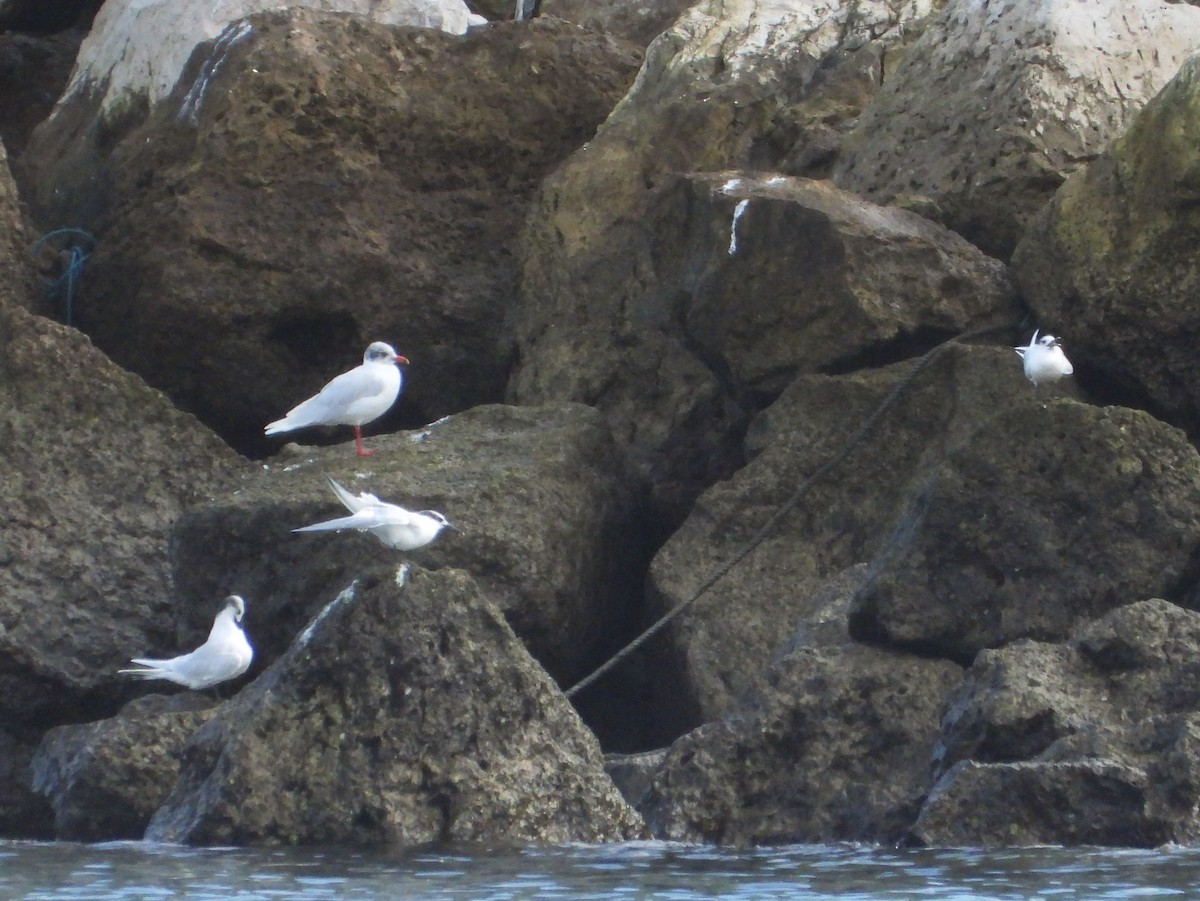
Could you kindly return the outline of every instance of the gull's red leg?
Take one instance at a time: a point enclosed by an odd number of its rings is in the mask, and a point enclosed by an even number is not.
[[[356,454],[361,457],[367,457],[373,455],[376,451],[366,449],[362,443],[361,430],[360,426],[354,426],[356,445]]]

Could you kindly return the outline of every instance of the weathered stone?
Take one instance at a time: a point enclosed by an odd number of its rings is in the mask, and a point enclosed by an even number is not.
[[[753,460],[731,478],[702,494],[687,521],[660,550],[651,567],[648,594],[651,609],[661,614],[690,597],[717,569],[735,556],[823,465],[838,465],[817,480],[754,550],[672,625],[669,635],[685,684],[669,683],[663,694],[694,700],[699,723],[716,717],[755,678],[782,638],[804,623],[829,618],[824,611],[833,601],[839,612],[864,578],[858,566],[871,560],[886,540],[897,517],[950,448],[976,440],[971,437],[991,416],[1008,409],[1027,417],[1041,411],[1016,355],[1008,348],[951,346],[919,373],[910,362],[844,376],[812,375],[799,378],[757,419],[746,437]],[[870,435],[841,461],[838,457],[894,389],[901,392]]]
[[[673,745],[640,809],[654,835],[661,839],[739,844],[776,844],[839,841],[894,842],[906,832],[930,787],[929,760],[935,743],[943,696],[959,679],[961,670],[950,662],[925,660],[852,644],[826,648],[797,647],[772,664],[751,692],[727,715],[684,736]]]
[[[18,193],[9,170],[7,154],[4,143],[0,140],[0,306],[15,305],[29,308],[35,305],[34,274],[29,255],[30,237],[25,227]]]
[[[979,650],[1026,638],[1062,641],[1076,624],[1126,603],[1129,597],[1183,598],[1195,583],[1200,537],[1200,456],[1181,433],[1141,412],[1118,407],[1096,408],[1065,400],[1007,410],[992,418],[938,468],[902,514],[875,560],[851,620],[854,635],[970,661]]]
[[[857,89],[840,94],[846,78],[863,87],[862,70],[878,63],[884,46],[900,41],[900,26],[930,8],[926,3],[908,3],[899,11],[879,2],[790,5],[743,1],[697,4],[651,45],[637,82],[589,144],[544,181],[526,231],[520,304],[513,315],[520,358],[507,396],[521,404],[571,399],[600,406],[637,467],[654,482],[657,502],[672,517],[679,517],[701,489],[738,467],[737,438],[746,416],[680,327],[689,317],[692,286],[685,278],[707,259],[687,260],[679,231],[664,230],[664,207],[677,201],[678,174],[748,166],[764,169],[799,154],[794,147],[799,118],[816,124],[821,118],[819,96],[853,107]],[[792,248],[805,237],[791,233],[778,236],[782,247]],[[810,163],[818,172],[826,165],[824,152]],[[726,241],[731,213],[721,209]],[[805,100],[811,101],[803,114],[794,111]],[[838,122],[853,114],[829,114]],[[786,129],[775,117],[788,116]]]
[[[0,26],[0,138],[14,158],[19,156],[34,128],[47,117],[68,81],[78,48],[86,33],[83,29],[72,29],[48,35],[32,35],[15,32],[5,32]]]
[[[201,640],[211,623],[210,599],[238,592],[250,601],[246,625],[256,646],[268,659],[284,651],[299,628],[334,594],[367,568],[420,560],[432,566],[457,566],[474,573],[539,660],[564,684],[583,674],[633,623],[646,552],[637,522],[637,494],[600,414],[580,404],[541,408],[481,407],[457,414],[419,431],[372,439],[375,456],[364,462],[344,445],[287,458],[242,481],[237,491],[188,510],[177,522],[172,539],[175,584],[191,629],[182,636],[184,643]],[[461,531],[445,531],[433,545],[414,553],[399,552],[360,532],[294,535],[290,530],[346,514],[326,482],[326,473],[353,492],[367,491],[411,509],[438,509]]]
[[[1191,250],[1200,239],[1200,211],[1195,203],[1200,172],[1200,57],[1191,57],[1168,86],[1138,115],[1126,133],[1099,159],[1065,183],[1035,222],[1014,256],[1014,269],[1031,306],[1042,320],[1061,324],[1083,364],[1079,369],[1096,389],[1135,405],[1148,407],[1194,435],[1200,432],[1200,365],[1194,353],[1200,318],[1194,301],[1199,287]]]
[[[541,0],[540,15],[557,17],[583,26],[615,35],[644,47],[671,25],[683,12],[693,5],[691,0],[615,0],[600,5],[588,0]]]
[[[588,138],[634,76],[640,56],[635,48],[561,22],[498,24],[463,37],[425,29],[397,28],[298,8],[252,16],[240,40],[198,50],[180,86],[151,119],[99,158],[74,166],[54,134],[40,130],[33,141],[44,161],[34,197],[66,197],[75,216],[98,223],[100,244],[89,264],[78,322],[113,359],[142,375],[247,453],[264,454],[278,445],[262,436],[263,425],[357,362],[370,340],[388,340],[413,361],[402,398],[373,429],[413,426],[502,396],[514,349],[500,326],[509,311],[517,277],[513,251],[529,197],[540,177]]]
[[[150,695],[127,704],[117,717],[95,723],[57,727],[46,734],[31,766],[34,789],[50,798],[54,811],[55,837],[60,840],[99,841],[142,838],[150,818],[173,789],[179,774],[178,755],[188,737],[215,713],[211,700],[192,693],[169,697]]]
[[[1066,177],[1097,156],[1129,124],[1137,110],[1160,90],[1200,41],[1200,8],[1151,0],[1091,2],[1087,0],[991,0],[949,0],[892,72],[861,117],[854,134],[845,142],[833,177],[838,185],[881,203],[921,203],[943,222],[995,256],[1010,256],[1028,223]]]
[[[401,589],[388,569],[365,575],[356,588],[341,594],[273,667],[230,702],[193,737],[184,751],[181,779],[150,825],[147,838],[205,844],[413,844],[434,841],[611,841],[639,836],[643,825],[604,772],[600,747],[471,577],[449,567],[434,573],[416,569]]]
[[[1200,765],[1200,675],[1194,663],[1200,654],[1200,614],[1157,599],[1120,607],[1096,621],[1082,624],[1064,645],[1024,641],[981,653],[949,700],[934,774],[940,778],[914,827],[913,838],[925,844],[1009,845],[1014,844],[1095,844],[1152,846],[1166,842],[1193,843],[1200,834]]]

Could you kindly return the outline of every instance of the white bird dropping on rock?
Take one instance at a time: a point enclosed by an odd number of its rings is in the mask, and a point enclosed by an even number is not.
[[[216,617],[206,642],[192,652],[169,659],[135,658],[130,661],[138,667],[118,671],[145,679],[163,679],[194,689],[205,689],[244,674],[253,659],[253,651],[240,625],[245,612],[245,602],[239,595],[231,595],[225,599],[224,605]]]
[[[369,532],[387,547],[400,550],[414,550],[431,543],[444,528],[454,528],[443,514],[432,510],[413,512],[397,505],[384,502],[371,493],[352,494],[331,478],[327,477],[331,488],[352,515],[292,530],[297,533],[329,530],[340,531],[347,529]]]
[[[375,453],[363,447],[360,427],[382,416],[393,404],[399,395],[402,385],[402,376],[398,364],[407,365],[409,361],[384,342],[374,342],[367,348],[361,365],[332,379],[319,393],[296,406],[281,419],[268,424],[263,431],[268,435],[319,425],[351,425],[354,429],[357,455],[365,457]]]
[[[1056,337],[1048,334],[1039,338],[1036,330],[1028,346],[1015,346],[1016,353],[1023,358],[1024,374],[1036,387],[1045,382],[1053,382],[1073,373],[1073,368]]]

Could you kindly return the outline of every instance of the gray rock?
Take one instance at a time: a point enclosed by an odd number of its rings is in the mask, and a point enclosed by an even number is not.
[[[660,614],[689,598],[718,567],[734,557],[817,469],[835,460],[838,465],[818,480],[763,541],[669,629],[671,646],[677,659],[667,673],[682,669],[683,685],[672,683],[662,694],[694,699],[699,723],[717,717],[756,677],[782,639],[801,627],[832,619],[825,608],[840,597],[842,611],[864,577],[860,565],[870,561],[886,541],[895,520],[951,448],[976,441],[971,436],[1000,411],[1015,410],[1023,417],[1043,412],[1013,350],[1008,348],[952,346],[915,376],[912,361],[849,375],[810,375],[799,378],[755,421],[746,438],[752,460],[732,478],[704,492],[687,520],[658,553],[651,567],[647,596],[653,612]],[[883,416],[874,432],[845,459],[838,457],[888,395],[912,376],[894,405]]]
[[[61,841],[99,841],[142,838],[150,819],[174,786],[179,774],[178,754],[191,734],[214,714],[213,702],[202,695],[188,693],[169,697],[150,695],[127,704],[116,717],[94,723],[55,727],[46,734],[31,764],[34,790],[48,797],[54,810],[54,836]]]
[[[765,169],[799,154],[793,145],[802,129],[850,119],[860,109],[883,50],[901,40],[901,27],[930,5],[916,2],[898,12],[883,2],[779,7],[764,17],[757,2],[739,1],[696,5],[652,44],[636,84],[588,144],[541,183],[524,240],[520,303],[512,313],[520,362],[509,384],[508,398],[520,403],[574,400],[599,406],[640,471],[653,482],[657,504],[676,522],[703,488],[731,474],[741,462],[736,444],[748,414],[723,382],[723,373],[694,347],[687,329],[697,272],[725,260],[733,204],[702,198],[693,214],[679,190],[678,174],[748,166]],[[700,235],[717,233],[695,258],[685,239],[689,224]],[[804,247],[805,235],[783,230],[774,235],[780,249]],[[797,175],[820,174],[828,163],[814,158]],[[769,290],[775,298],[785,293],[778,284]],[[741,295],[729,304],[753,300]]]
[[[930,787],[929,761],[936,739],[943,696],[960,679],[961,669],[946,661],[925,660],[847,643],[839,647],[796,647],[771,665],[751,691],[724,717],[686,735],[674,743],[639,809],[656,838],[741,845],[848,840],[891,843],[905,835]]]
[[[1161,89],[1200,40],[1200,9],[1156,0],[1094,4],[1008,0],[983,4],[970,0],[950,0],[926,27],[924,33],[893,68],[845,143],[833,176],[838,185],[881,203],[917,203],[992,255],[1009,257],[1029,222],[1064,179],[1101,153],[1128,125],[1136,111]]]
[[[1192,57],[1104,155],[1066,182],[1035,221],[1014,256],[1014,269],[1031,306],[1043,321],[1056,323],[1060,333],[1066,333],[1081,375],[1105,396],[1150,409],[1194,435],[1200,428],[1200,369],[1192,337],[1200,327],[1200,315],[1195,306],[1196,278],[1190,251],[1200,227],[1194,201],[1200,156],[1200,57]],[[1199,15],[1199,9],[1180,7]]]
[[[611,0],[607,3],[597,4],[588,0],[541,0],[540,15],[557,17],[586,27],[606,32],[638,44],[644,47],[670,26],[675,19],[692,5],[692,0]]]
[[[1152,846],[1168,842],[1191,844],[1200,836],[1200,772],[1195,762],[1200,745],[1200,677],[1194,664],[1200,652],[1200,615],[1156,598],[1124,606],[1078,628],[1066,644],[1023,641],[981,653],[949,700],[934,768],[939,781],[916,821],[912,837],[920,843],[942,845],[1088,844]]]
[[[178,635],[181,646],[202,641],[211,623],[211,599],[238,592],[249,600],[245,628],[265,661],[283,652],[297,631],[327,600],[367,568],[419,561],[431,567],[454,566],[473,572],[539,660],[564,684],[585,673],[628,627],[639,599],[639,580],[647,553],[637,522],[637,488],[626,472],[601,415],[581,405],[518,409],[499,405],[471,409],[417,431],[370,439],[375,455],[364,462],[346,445],[295,452],[242,481],[237,491],[188,510],[176,523],[171,540],[174,576],[187,628]],[[327,474],[355,493],[366,491],[411,509],[439,509],[460,531],[444,531],[432,545],[411,554],[387,548],[371,536],[360,532],[293,534],[290,530],[345,514],[326,482]]]
[[[1001,411],[947,458],[900,516],[875,561],[851,619],[853,635],[970,661],[979,650],[1026,638],[1048,641],[1064,640],[1076,624],[1126,603],[1129,597],[1158,596],[1183,599],[1195,581],[1200,534],[1200,458],[1182,433],[1141,412],[1118,407],[1098,408],[1063,400]]]
[[[0,307],[7,305],[17,305],[29,309],[36,305],[34,274],[30,261],[29,250],[32,240],[24,221],[17,189],[8,166],[8,158],[4,143],[0,140]]]
[[[150,825],[147,838],[202,844],[413,844],[434,841],[612,841],[640,835],[642,823],[605,774],[599,746],[473,579],[459,570],[414,571],[401,589],[390,570],[376,570],[332,603],[271,669],[220,710],[185,747],[181,779]]]

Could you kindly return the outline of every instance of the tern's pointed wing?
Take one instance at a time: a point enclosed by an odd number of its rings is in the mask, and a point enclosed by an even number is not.
[[[352,529],[364,531],[385,526],[401,526],[410,524],[413,520],[413,514],[403,508],[388,504],[373,504],[363,508],[351,515],[292,530],[296,532],[303,532]]]
[[[357,512],[368,506],[383,504],[375,495],[364,492],[358,495],[353,494],[327,475],[328,481],[333,491],[345,507],[353,513]]]

